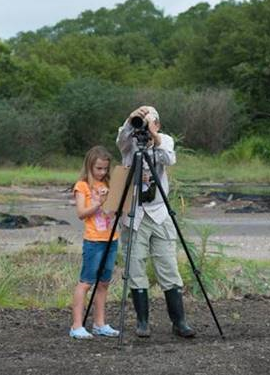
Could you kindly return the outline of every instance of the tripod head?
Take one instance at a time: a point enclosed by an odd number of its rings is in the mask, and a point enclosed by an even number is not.
[[[148,128],[148,122],[138,116],[132,117],[131,124],[134,130],[132,136],[138,139],[138,145],[139,149],[144,148],[146,148],[147,143],[152,139],[151,134]]]
[[[145,149],[147,149],[147,145],[148,143],[152,138],[150,132],[147,130],[140,130],[135,129],[133,132],[132,137],[134,137],[136,138],[138,142],[137,145],[140,150]]]

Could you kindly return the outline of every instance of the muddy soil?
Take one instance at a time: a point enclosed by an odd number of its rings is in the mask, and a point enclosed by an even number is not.
[[[69,338],[68,331],[71,319],[71,310],[31,310],[25,311],[6,309],[0,310],[0,375],[24,375],[28,374],[45,375],[76,375],[97,374],[136,375],[140,374],[155,375],[237,375],[270,375],[270,300],[263,297],[247,296],[239,301],[233,300],[213,303],[213,307],[226,338],[221,338],[208,308],[205,302],[185,301],[189,324],[197,330],[197,336],[192,339],[179,338],[172,335],[164,301],[160,299],[152,301],[150,310],[152,335],[147,339],[138,339],[134,333],[135,317],[129,300],[126,309],[123,342],[120,350],[118,339],[112,339],[96,337],[87,341],[80,341]],[[119,321],[120,303],[108,305],[107,311],[108,321],[117,327]],[[89,329],[92,322],[89,316],[87,324]]]

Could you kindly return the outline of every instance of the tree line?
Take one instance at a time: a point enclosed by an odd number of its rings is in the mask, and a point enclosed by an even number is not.
[[[46,26],[34,32],[22,32],[7,41],[0,40],[0,162],[11,161],[17,163],[42,163],[44,156],[55,153],[66,155],[81,155],[95,143],[105,143],[115,153],[114,141],[117,128],[134,107],[145,103],[155,105],[161,114],[162,122],[166,130],[184,142],[184,146],[213,153],[219,152],[227,148],[242,137],[252,134],[262,134],[269,138],[270,103],[270,0],[224,1],[213,8],[205,1],[174,17],[165,15],[149,0],[128,0],[110,10],[102,8],[95,12],[88,10],[80,14],[78,18],[63,20],[50,28]]]

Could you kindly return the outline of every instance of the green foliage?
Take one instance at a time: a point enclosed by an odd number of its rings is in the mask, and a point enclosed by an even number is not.
[[[265,295],[269,294],[270,287],[269,278],[269,262],[265,261],[239,260],[232,259],[225,268],[225,272],[227,272],[228,276],[231,286],[230,292],[228,296],[231,297],[238,294],[242,295],[249,294],[261,294]]]
[[[184,147],[216,153],[223,150],[246,134],[269,134],[268,127],[270,108],[269,83],[270,39],[269,32],[270,0],[242,2],[223,1],[212,9],[207,2],[202,2],[175,17],[166,16],[149,0],[128,0],[110,9],[102,8],[94,12],[88,9],[75,19],[63,20],[51,27],[44,27],[36,32],[19,33],[16,38],[0,43],[0,100],[30,97],[32,102],[26,113],[20,114],[11,105],[6,113],[1,102],[0,120],[1,140],[3,127],[11,134],[3,136],[14,151],[17,146],[15,133],[22,138],[21,123],[28,124],[27,133],[34,134],[35,144],[41,142],[43,151],[39,152],[31,140],[28,148],[33,147],[34,160],[40,160],[45,148],[49,147],[47,153],[81,155],[95,143],[105,143],[114,152],[114,134],[118,126],[133,108],[144,103],[155,105],[161,114],[163,127],[171,133],[184,135]],[[25,152],[20,155],[20,161],[29,162],[30,156]],[[34,128],[42,128],[43,138],[48,137],[46,143]],[[41,118],[42,124],[46,123],[47,133],[37,120],[37,116]],[[6,149],[0,159],[4,159],[8,154]],[[64,140],[51,141],[55,136]],[[39,111],[35,110],[38,100]],[[62,122],[64,116],[66,123]]]
[[[236,182],[248,182],[269,183],[270,179],[270,172],[269,165],[257,158],[244,163],[229,162],[226,157],[222,154],[214,157],[210,155],[206,155],[201,153],[191,154],[184,154],[179,155],[177,159],[178,160],[176,165],[170,168],[170,173],[171,177],[183,183],[187,183],[193,190],[195,182]],[[184,198],[187,193],[185,185],[180,193],[184,193]],[[233,157],[231,160],[235,160]]]
[[[70,251],[63,245],[56,242],[42,243],[34,247],[25,249],[20,252],[12,254],[1,254],[0,259],[0,307],[27,308],[37,307],[44,308],[56,307],[61,308],[70,307],[74,288],[77,282],[81,260],[81,251]],[[201,244],[195,244],[187,243],[197,268],[201,271],[201,278],[208,294],[211,299],[240,297],[246,294],[268,294],[270,285],[269,262],[233,259],[228,258],[223,254],[221,246],[210,241],[210,237],[213,232],[211,228],[205,227],[199,230]],[[197,298],[202,298],[201,291],[191,269],[189,262],[179,255],[179,268],[184,280],[187,291]],[[109,298],[120,300],[122,296],[122,280],[121,276],[123,269],[122,259],[119,259],[115,272],[115,278],[110,288]],[[149,259],[147,270],[151,287],[151,292],[155,291],[156,281],[153,267]],[[209,248],[214,246],[216,250],[214,254],[209,252]]]
[[[241,128],[243,119],[241,106],[237,104],[232,90],[224,90],[208,89],[200,92],[191,92],[190,95],[185,97],[182,106],[182,133],[186,144],[193,149],[200,149],[212,153],[216,153],[226,148],[234,141],[238,138],[239,130]]]
[[[225,160],[231,163],[248,162],[255,158],[258,158],[266,162],[270,162],[270,137],[250,136],[252,137],[246,137],[242,139],[238,142],[230,149],[223,152],[222,157]]]
[[[51,184],[56,185],[70,185],[79,178],[78,177],[82,162],[80,158],[76,162],[76,169],[72,170],[67,168],[68,163],[70,158],[62,159],[65,163],[62,170],[58,169],[48,169],[37,166],[30,165],[17,168],[14,167],[10,168],[4,168],[0,170],[0,176],[1,186],[22,185],[36,185],[34,186]],[[71,168],[71,165],[68,166]]]
[[[115,113],[117,100],[120,94],[116,87],[94,79],[82,79],[73,82],[65,87],[59,98],[59,105],[65,115],[67,125],[67,129],[64,140],[65,148],[69,154],[82,155],[91,147],[100,143],[107,144],[109,150],[112,146],[107,142],[111,134],[115,135],[117,122],[116,121],[118,113]]]
[[[0,265],[0,306],[25,307],[55,307],[62,308],[71,304],[72,296],[72,292],[77,280],[80,264],[80,255],[68,253],[63,245],[54,242],[46,244],[41,244],[35,248],[22,251],[11,256],[2,255]]]
[[[224,264],[226,263],[226,257],[223,252],[223,247],[221,244],[211,241],[211,237],[216,231],[216,229],[208,225],[204,225],[202,226],[195,226],[194,229],[197,234],[199,239],[197,244],[191,242],[187,242],[188,249],[194,263],[194,265],[198,271],[202,282],[210,297],[215,298],[227,297],[227,292],[230,288],[230,283],[227,282],[227,275],[224,268]],[[184,262],[179,261],[179,270],[183,277],[187,288],[192,295],[201,298],[203,297],[199,284],[188,261]]]
[[[242,297],[247,294],[269,294],[270,286],[269,261],[261,262],[251,260],[235,259],[227,257],[224,252],[224,247],[220,243],[211,241],[211,236],[215,233],[215,229],[209,226],[193,227],[198,235],[198,239],[197,243],[186,241],[189,253],[196,269],[199,273],[200,279],[208,296],[211,300],[237,298]],[[179,267],[179,271],[183,279],[186,291],[197,299],[203,299],[204,297],[200,286],[197,279],[194,274],[191,264],[188,259],[179,253],[178,263]],[[153,265],[150,258],[147,263],[147,273],[152,291],[157,286],[157,282]]]
[[[4,100],[0,102],[0,150],[1,148],[0,158],[1,162],[8,160],[17,164],[27,163],[32,165],[39,163],[48,155],[53,152],[64,152],[62,138],[66,130],[66,126],[63,117],[49,108],[43,107],[33,106],[31,97],[22,97],[8,100]]]
[[[0,307],[18,307],[15,305],[19,302],[20,298],[18,296],[15,300],[13,295],[17,295],[16,291],[19,280],[19,275],[17,272],[16,268],[13,263],[8,256],[2,255],[0,265]]]
[[[26,59],[13,54],[8,45],[1,44],[0,47],[0,73],[1,77],[0,82],[0,99],[5,98],[16,97],[22,95],[27,95],[31,94],[33,98],[38,99],[45,100],[53,98],[58,93],[60,88],[71,78],[69,71],[65,66],[57,65],[53,65],[39,59],[36,55],[32,54]]]
[[[237,135],[242,120],[242,107],[236,103],[233,92],[229,90],[206,90],[199,93],[195,92],[185,93],[179,90],[149,89],[133,89],[112,85],[107,82],[88,78],[73,81],[63,89],[59,98],[59,104],[61,111],[65,113],[68,128],[66,133],[65,144],[68,153],[81,154],[82,150],[86,150],[95,144],[105,142],[110,149],[114,151],[117,128],[132,110],[140,105],[147,104],[155,106],[161,115],[163,130],[178,136],[183,135],[183,147],[201,148],[212,152],[216,152],[225,148]],[[86,134],[92,135],[87,138]]]
[[[19,95],[25,92],[30,93],[36,99],[45,100],[50,99],[56,96],[60,89],[64,84],[70,80],[71,76],[69,70],[65,66],[55,65],[51,65],[44,61],[39,61],[38,57],[33,56],[27,61],[22,61],[18,62],[19,74],[18,72],[14,78],[17,82],[16,92],[13,93],[13,96]]]

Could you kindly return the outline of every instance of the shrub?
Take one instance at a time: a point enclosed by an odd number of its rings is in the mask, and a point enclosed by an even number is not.
[[[251,136],[243,138],[238,142],[229,150],[223,152],[222,157],[225,160],[229,162],[248,162],[255,158],[258,158],[269,163],[270,159],[270,137]]]
[[[183,114],[182,118],[183,122],[181,132],[183,135],[187,146],[193,149],[199,149],[213,153],[216,153],[223,150],[234,141],[237,139],[242,119],[241,107],[237,104],[232,90],[226,90],[209,89],[199,92],[194,92],[185,98],[185,102],[182,106]]]
[[[40,108],[32,103],[31,98],[20,98],[9,100],[4,100],[0,102],[0,163],[7,160],[19,165],[25,163],[34,165],[40,163],[49,155],[54,152],[59,152],[64,150],[62,140],[65,129],[65,124],[62,116],[58,113],[53,111],[49,108]]]

